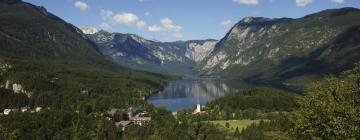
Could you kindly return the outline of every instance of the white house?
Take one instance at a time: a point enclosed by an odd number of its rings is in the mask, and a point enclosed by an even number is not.
[[[35,112],[40,112],[42,109],[42,107],[36,107],[35,110]]]
[[[130,107],[128,113],[129,121],[130,121],[137,125],[141,125],[140,126],[148,124],[151,120],[151,118],[148,112],[146,111],[145,111],[138,109]]]
[[[147,124],[151,121],[151,117],[144,117],[134,116],[136,117],[131,117],[129,120],[135,124],[138,125],[142,126]]]
[[[28,107],[22,107],[21,110],[21,112],[26,112],[30,110],[30,108]]]
[[[12,110],[10,109],[4,109],[3,114],[5,115],[9,115]]]

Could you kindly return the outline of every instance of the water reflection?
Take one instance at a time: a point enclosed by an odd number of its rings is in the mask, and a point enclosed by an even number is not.
[[[165,107],[169,110],[176,111],[182,108],[193,108],[197,103],[204,104],[207,102],[229,94],[238,89],[234,87],[230,87],[229,81],[220,78],[198,77],[188,77],[181,80],[172,81],[165,89],[157,94],[153,95],[149,98],[149,102],[153,103],[156,106],[161,107],[159,106]]]

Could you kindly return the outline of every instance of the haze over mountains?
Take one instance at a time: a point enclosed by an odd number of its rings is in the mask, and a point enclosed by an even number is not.
[[[219,42],[215,40],[203,40],[168,42],[162,42],[145,39],[137,35],[116,33],[109,33],[105,31],[94,32],[94,30],[87,29],[88,37],[95,42],[103,53],[119,63],[134,68],[156,72],[179,73],[196,73],[204,75],[219,75],[252,81],[273,82],[280,84],[293,85],[301,85],[307,81],[321,78],[324,75],[330,73],[338,73],[353,66],[360,59],[360,55],[356,53],[359,49],[360,10],[355,8],[336,9],[326,10],[296,19],[287,18],[273,19],[261,17],[247,17],[238,22]]]

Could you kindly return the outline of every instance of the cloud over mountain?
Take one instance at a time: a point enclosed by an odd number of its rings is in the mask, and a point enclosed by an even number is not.
[[[89,7],[87,3],[80,1],[76,1],[74,4],[74,6],[81,10],[82,11],[86,11]]]

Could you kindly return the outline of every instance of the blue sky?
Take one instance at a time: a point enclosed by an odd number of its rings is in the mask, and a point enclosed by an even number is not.
[[[146,38],[164,41],[186,40],[195,39],[220,39],[227,33],[231,26],[243,18],[249,16],[277,18],[284,17],[297,18],[326,9],[346,7],[353,7],[360,8],[360,0],[23,0],[36,5],[43,6],[49,11],[78,27],[93,27],[99,29],[104,29],[111,32],[130,33],[137,34]]]

